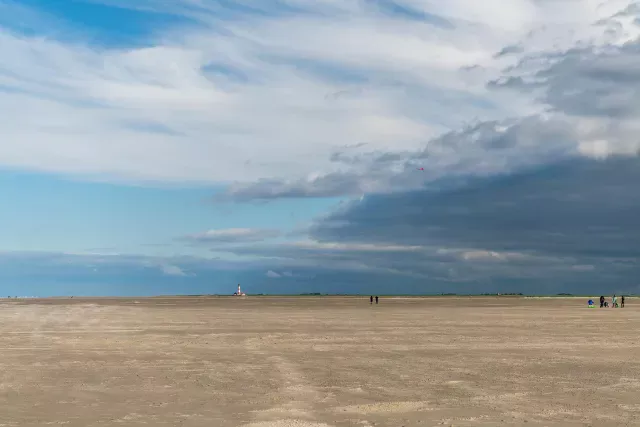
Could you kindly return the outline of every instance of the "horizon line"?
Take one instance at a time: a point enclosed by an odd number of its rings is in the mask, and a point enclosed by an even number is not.
[[[209,297],[224,298],[243,299],[249,297],[357,297],[365,297],[376,296],[376,294],[336,293],[303,293],[277,294],[257,293],[241,296],[230,294],[168,294],[146,295],[60,295],[38,296],[14,296],[0,297],[0,300],[27,299],[71,299],[75,298],[82,299],[103,299],[114,298],[118,299],[149,298],[204,298]],[[571,294],[567,293],[549,294],[502,293],[441,293],[437,294],[377,294],[378,297],[432,298],[441,297],[499,297],[522,298],[526,297],[531,298],[541,297],[550,298],[567,298],[592,297],[596,294]],[[630,293],[628,294],[621,294],[619,296],[632,297],[637,295]]]

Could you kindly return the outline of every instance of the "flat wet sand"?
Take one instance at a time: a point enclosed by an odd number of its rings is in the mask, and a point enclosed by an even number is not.
[[[529,299],[508,297],[382,298],[379,305],[369,305],[368,298],[328,297],[248,297],[183,297],[104,299],[1,300],[0,310],[0,426],[254,426],[259,427],[394,426],[598,425],[606,426],[640,425],[640,311],[631,298],[624,309],[586,309],[586,298]]]

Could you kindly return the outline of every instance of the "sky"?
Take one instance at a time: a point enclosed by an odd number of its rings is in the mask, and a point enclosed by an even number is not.
[[[520,292],[530,294],[631,294],[640,292],[640,131],[640,1],[630,0],[316,0],[266,0],[259,2],[240,0],[68,0],[0,0],[0,296],[232,294],[239,282],[247,293],[414,294]]]

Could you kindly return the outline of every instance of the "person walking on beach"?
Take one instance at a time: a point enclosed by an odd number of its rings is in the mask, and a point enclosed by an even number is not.
[[[370,296],[370,304],[373,304],[373,296]]]
[[[376,304],[378,304],[378,299],[379,299],[377,295],[375,298]]]
[[[612,308],[616,308],[617,306],[617,298],[615,294],[614,294],[612,298]]]
[[[625,300],[625,299],[624,295],[621,295],[621,306],[619,307],[624,308]]]
[[[600,296],[600,308],[603,308],[605,300],[605,297],[604,296]]]

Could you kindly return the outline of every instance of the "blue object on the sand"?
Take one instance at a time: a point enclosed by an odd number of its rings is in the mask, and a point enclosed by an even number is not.
[[[588,300],[588,305],[590,306],[594,305],[594,304],[593,300],[589,299],[591,300]]]

